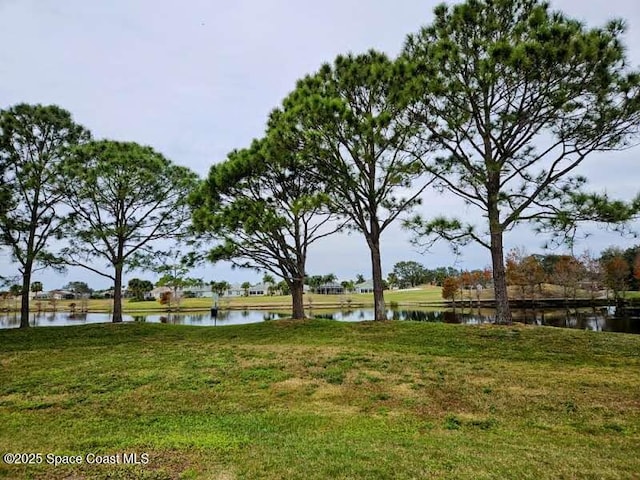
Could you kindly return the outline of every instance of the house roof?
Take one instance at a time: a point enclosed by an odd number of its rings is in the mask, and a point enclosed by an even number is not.
[[[354,288],[368,288],[372,289],[373,287],[373,280],[368,280],[366,281],[355,285]]]
[[[190,287],[185,290],[187,290],[191,292],[211,292],[212,290],[211,285],[201,285],[203,286],[198,286]]]
[[[151,293],[161,293],[169,291],[171,291],[173,290],[169,287],[165,286],[161,286],[159,287],[155,287],[152,291],[151,289]]]
[[[344,288],[341,284],[334,282],[329,282],[331,283],[327,283],[320,285],[317,287],[318,289],[323,288]]]

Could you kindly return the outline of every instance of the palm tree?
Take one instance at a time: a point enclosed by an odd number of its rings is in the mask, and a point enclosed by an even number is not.
[[[344,288],[345,292],[351,292],[354,290],[355,286],[354,282],[349,280],[345,281],[341,281],[341,286]]]

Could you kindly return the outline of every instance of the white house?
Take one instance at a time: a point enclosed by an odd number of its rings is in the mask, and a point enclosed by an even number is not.
[[[194,298],[213,298],[213,292],[210,285],[202,285],[200,286],[196,286],[188,288],[185,292],[191,293]]]
[[[65,290],[53,290],[48,293],[49,298],[57,300],[70,299],[75,299],[78,297],[76,293],[71,291]]]
[[[33,300],[49,299],[49,292],[45,292],[39,291],[41,292],[30,292],[29,294],[29,298]]]
[[[150,293],[152,297],[156,300],[159,300],[163,294],[168,292],[171,293],[173,292],[173,289],[169,287],[165,286],[160,286],[162,287],[157,287],[153,289]],[[181,293],[178,289],[178,295],[181,295]]]
[[[355,293],[373,293],[373,282],[372,280],[368,280],[366,281],[358,284],[354,286],[354,289]]]
[[[342,285],[334,282],[331,282],[318,286],[315,290],[317,294],[337,294],[339,295],[344,294],[345,290]]]
[[[249,292],[249,296],[258,296],[267,295],[269,292],[269,288],[274,286],[272,284],[268,283],[261,283],[250,287]]]
[[[244,290],[241,286],[240,284],[233,284],[225,291],[224,296],[229,297],[239,297],[244,295]]]

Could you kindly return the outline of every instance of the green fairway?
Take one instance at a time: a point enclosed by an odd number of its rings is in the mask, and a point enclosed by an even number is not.
[[[636,478],[640,469],[640,336],[528,327],[471,326],[393,322],[351,324],[328,321],[277,321],[250,325],[214,328],[147,324],[129,324],[0,331],[0,453],[19,452],[81,456],[81,465],[52,466],[44,456],[41,465],[9,466],[0,461],[0,478],[15,479],[284,479],[483,479]],[[88,463],[86,454],[109,455],[121,463],[107,466]],[[124,465],[122,454],[148,454],[148,464]]]

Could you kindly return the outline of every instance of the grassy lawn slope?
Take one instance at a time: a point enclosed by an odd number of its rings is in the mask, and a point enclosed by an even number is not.
[[[144,324],[102,325],[0,331],[0,452],[35,452],[62,455],[149,453],[149,464],[133,465],[9,466],[0,461],[0,478],[69,479],[366,479],[615,479],[640,478],[640,336],[545,328],[478,326],[390,322],[351,324],[328,321],[278,322],[215,328]]]

